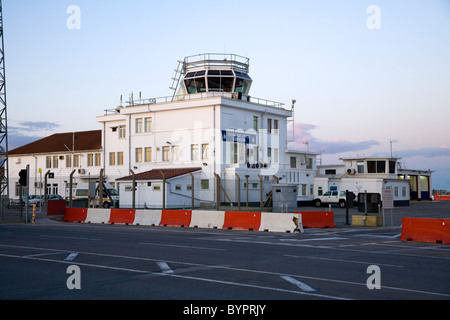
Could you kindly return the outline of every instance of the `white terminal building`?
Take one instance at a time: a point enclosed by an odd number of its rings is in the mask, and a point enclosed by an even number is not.
[[[135,99],[131,94],[128,102],[97,117],[102,130],[90,132],[92,136],[100,134],[91,141],[82,141],[88,146],[80,148],[82,133],[64,134],[65,142],[57,141],[55,135],[10,152],[10,186],[17,185],[19,170],[30,164],[30,194],[42,194],[42,182],[39,171],[44,173],[53,172],[53,178],[47,178],[47,193],[58,193],[63,196],[68,196],[68,183],[72,172],[74,183],[98,179],[103,168],[104,180],[117,188],[120,195],[120,207],[131,208],[133,201],[132,182],[135,181],[134,203],[136,208],[174,208],[191,207],[193,199],[195,207],[216,207],[218,202],[235,206],[257,206],[269,204],[273,184],[294,184],[298,202],[313,200],[314,180],[316,169],[316,153],[288,150],[287,125],[293,119],[294,103],[288,107],[281,103],[250,96],[250,89],[253,81],[249,74],[249,59],[235,54],[203,54],[186,58],[179,63],[172,87],[175,91],[174,96],[154,99]],[[56,147],[48,148],[54,143],[60,144]],[[18,197],[17,186],[14,195]],[[39,142],[41,149],[35,148]]]
[[[382,188],[391,187],[394,191],[394,200],[397,205],[408,205],[410,200],[431,200],[431,171],[401,169],[397,158],[345,158],[342,164],[317,166],[316,161],[318,154],[313,152],[288,150],[288,123],[293,122],[295,100],[287,107],[281,103],[251,96],[250,91],[253,80],[249,75],[249,58],[231,54],[201,54],[180,60],[171,88],[175,93],[169,97],[144,99],[130,95],[129,101],[96,117],[102,129],[93,131],[55,134],[9,152],[9,167],[10,195],[14,198],[19,197],[19,171],[30,165],[30,195],[57,194],[69,198],[69,183],[71,175],[73,184],[99,180],[102,171],[104,180],[119,191],[121,208],[169,208],[187,208],[194,207],[217,208],[220,204],[255,207],[270,205],[273,186],[294,186],[298,205],[313,203],[314,197],[330,190],[348,190],[357,194],[363,191],[381,193]]]

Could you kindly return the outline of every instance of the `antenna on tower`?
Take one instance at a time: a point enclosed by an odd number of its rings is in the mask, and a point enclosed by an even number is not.
[[[5,68],[4,51],[3,20],[2,1],[0,0],[0,201],[6,194],[5,198],[9,198],[9,180],[8,151],[8,140],[7,117],[6,89]],[[0,207],[3,208],[3,204],[0,204]]]

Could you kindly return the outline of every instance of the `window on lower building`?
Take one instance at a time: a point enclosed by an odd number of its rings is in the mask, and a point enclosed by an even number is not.
[[[207,179],[202,179],[201,182],[201,189],[204,190],[208,190],[209,188],[209,180]]]
[[[162,158],[163,156],[162,161],[170,161],[170,147],[168,146],[163,146],[162,151],[163,152],[162,156]]]
[[[143,159],[142,148],[136,148],[135,151],[135,162],[139,163],[142,162]]]

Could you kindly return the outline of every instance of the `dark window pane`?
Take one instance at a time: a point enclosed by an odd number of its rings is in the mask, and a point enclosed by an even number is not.
[[[384,161],[377,161],[377,173],[385,173],[386,171],[386,162]]]
[[[370,173],[376,173],[376,162],[374,161],[367,161],[367,172]]]

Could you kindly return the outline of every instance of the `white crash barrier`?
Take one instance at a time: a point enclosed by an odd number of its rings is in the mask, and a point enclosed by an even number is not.
[[[260,226],[259,231],[276,232],[290,232],[292,233],[296,231],[303,232],[302,222],[301,218],[301,214],[280,213],[266,212],[261,213],[261,222]]]

